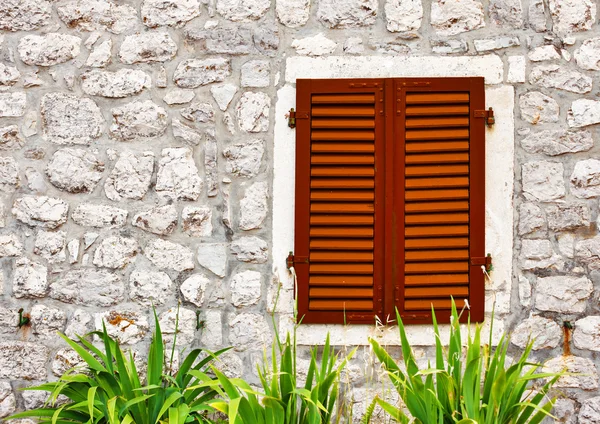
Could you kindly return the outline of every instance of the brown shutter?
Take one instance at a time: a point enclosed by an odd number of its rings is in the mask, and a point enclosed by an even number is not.
[[[303,323],[374,323],[374,317],[382,312],[383,289],[382,285],[384,241],[383,235],[384,199],[384,147],[383,80],[298,80],[297,85],[295,243],[295,265],[298,281],[298,314]]]
[[[427,79],[396,79],[396,111],[395,134],[404,141],[403,149],[397,149],[395,172],[396,178],[394,211],[402,217],[397,226],[398,246],[396,253],[397,271],[395,292],[396,304],[404,321],[408,323],[425,323],[431,320],[431,304],[435,307],[438,320],[448,322],[451,295],[459,307],[463,307],[465,298],[470,304],[472,321],[483,321],[484,275],[480,266],[471,266],[471,258],[484,257],[485,206],[484,181],[484,119],[474,118],[474,110],[484,110],[484,89],[483,78],[459,78]]]

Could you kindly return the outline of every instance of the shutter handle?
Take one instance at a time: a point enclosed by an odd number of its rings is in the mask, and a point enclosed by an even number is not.
[[[301,256],[296,257],[293,253],[294,252],[290,251],[286,259],[286,266],[288,270],[293,267],[297,264],[308,264],[309,262],[309,258],[307,257],[299,257]]]

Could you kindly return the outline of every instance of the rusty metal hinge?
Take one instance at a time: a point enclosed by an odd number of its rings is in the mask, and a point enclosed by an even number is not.
[[[378,83],[349,83],[349,88],[375,88],[380,86],[380,84]]]
[[[291,129],[296,127],[296,120],[299,119],[308,119],[309,117],[309,112],[302,112],[298,111],[298,112],[293,108],[292,107],[288,113],[288,125]]]
[[[475,110],[474,113],[474,117],[477,118],[484,118],[485,120],[486,125],[489,127],[493,126],[495,123],[494,113],[492,107],[488,107],[490,108],[487,110]]]
[[[293,267],[297,264],[307,264],[309,263],[309,259],[308,257],[300,256],[295,256],[290,250],[289,254],[286,259],[286,266],[288,270]]]
[[[492,262],[492,258],[491,254],[486,255],[488,256],[482,257],[472,257],[470,260],[471,266],[485,266],[487,272],[491,271],[493,267]]]

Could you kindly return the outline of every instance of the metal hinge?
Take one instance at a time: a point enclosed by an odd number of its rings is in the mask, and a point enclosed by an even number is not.
[[[470,259],[471,266],[485,266],[487,272],[490,272],[492,269],[492,258],[491,254],[486,255],[488,256],[482,257],[474,257]]]
[[[494,113],[492,107],[488,107],[490,108],[487,110],[475,110],[474,113],[474,117],[477,118],[484,118],[487,126],[490,127],[494,125],[495,123]]]
[[[309,112],[299,112],[301,111],[296,112],[294,108],[291,108],[288,114],[288,125],[291,129],[296,127],[296,120],[299,119],[308,119],[309,117]]]
[[[297,264],[308,264],[309,262],[309,258],[307,257],[299,256],[295,256],[290,250],[289,254],[286,259],[286,266],[288,270],[293,267]]]

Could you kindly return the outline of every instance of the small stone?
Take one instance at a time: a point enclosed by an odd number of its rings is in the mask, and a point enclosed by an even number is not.
[[[194,274],[189,277],[181,284],[180,289],[182,295],[185,300],[191,303],[198,307],[202,307],[204,299],[204,294],[207,287],[211,283],[210,279],[203,274]]]
[[[84,250],[86,250],[98,239],[99,235],[98,233],[94,232],[86,232],[83,237],[84,246]]]
[[[575,322],[575,329],[573,333],[573,341],[576,348],[585,350],[600,351],[600,316],[588,316]]]
[[[208,207],[200,207],[186,206],[182,212],[183,231],[193,237],[210,237],[213,231],[212,220],[212,210]]]
[[[559,105],[554,99],[539,92],[529,92],[519,97],[519,105],[522,119],[533,124],[544,123],[558,122],[559,110]]]
[[[555,46],[551,45],[546,45],[544,46],[538,47],[529,52],[528,55],[529,60],[536,62],[552,60],[557,60],[561,58],[560,54],[557,50]]]
[[[26,93],[22,92],[14,92],[12,93],[0,93],[0,118],[5,117],[19,117],[24,115],[27,105]]]
[[[223,342],[222,329],[222,316],[221,311],[209,311],[204,311],[203,317],[204,323],[204,327],[202,331],[201,341],[203,345],[212,348],[221,346]],[[218,367],[224,359],[222,354],[213,364]]]
[[[550,277],[538,278],[536,286],[535,306],[537,310],[558,312],[568,314],[574,314],[583,313],[586,308],[588,299],[591,295],[593,291],[593,283],[585,277],[554,276]]]
[[[431,24],[438,34],[443,36],[454,35],[465,32],[474,30],[485,26],[483,6],[479,0],[455,0],[451,1],[443,0],[433,0],[431,6]]]
[[[66,320],[66,315],[62,309],[55,309],[42,305],[35,305],[31,311],[31,318],[33,334],[39,337],[48,338],[56,337],[58,332],[63,332]]]
[[[138,154],[126,151],[121,153],[113,169],[106,180],[104,187],[106,196],[110,199],[116,201],[120,201],[126,199],[140,200],[144,197],[150,187],[154,166],[154,154],[151,152],[145,152]]]
[[[387,30],[391,32],[404,32],[418,30],[421,26],[423,15],[423,11],[422,0],[386,0],[384,8],[386,20]]]
[[[229,59],[223,58],[212,58],[208,59],[190,59],[180,62],[175,71],[173,79],[178,86],[184,88],[195,88],[216,82],[223,82],[231,73],[231,67]]]
[[[596,3],[592,0],[549,0],[549,8],[553,22],[553,31],[561,35],[567,35],[574,32],[590,30],[596,19]]]
[[[358,37],[350,37],[344,42],[343,49],[344,53],[349,54],[355,55],[359,55],[363,54],[365,49],[362,38]]]
[[[178,28],[182,26],[187,22],[200,15],[200,0],[144,0],[141,7],[141,15],[144,25],[152,28],[166,25]]]
[[[557,242],[560,253],[564,256],[568,258],[574,258],[574,251],[575,235],[568,233],[564,233],[566,234],[561,234],[557,236]]]
[[[210,130],[205,134],[207,135],[205,145],[205,155],[204,159],[206,183],[207,187],[207,197],[215,197],[218,193],[218,180],[219,172],[217,160],[218,154],[217,142],[214,130]]]
[[[58,188],[71,193],[88,193],[93,191],[102,177],[104,169],[104,163],[99,161],[98,157],[83,149],[65,148],[56,151],[53,155],[46,169],[46,174],[53,185]]]
[[[173,205],[165,205],[163,206],[158,206],[148,210],[140,212],[133,217],[132,224],[134,226],[155,234],[162,235],[169,235],[176,229],[178,221],[178,215],[177,208]]]
[[[378,11],[378,2],[375,0],[345,0],[341,1],[331,0],[322,0],[319,5],[317,12],[317,17],[322,24],[330,28],[334,28],[338,29],[369,26],[374,24],[376,20]]]
[[[247,270],[236,274],[232,278],[230,287],[232,302],[233,306],[240,307],[249,306],[257,304],[261,297],[262,278],[260,272]]]
[[[228,107],[233,98],[237,92],[237,86],[230,84],[223,84],[225,85],[212,86],[210,90],[212,95],[221,111],[225,111]]]
[[[521,274],[519,277],[519,284],[518,288],[519,294],[519,298],[521,305],[528,308],[531,304],[531,298],[532,292],[531,285],[528,279]]]
[[[85,65],[89,67],[100,68],[107,66],[111,62],[112,52],[112,45],[113,47],[112,39],[109,38],[93,49],[87,59]]]
[[[252,29],[239,25],[227,25],[212,29],[206,29],[202,26],[194,25],[187,25],[184,31],[186,38],[194,42],[194,46],[198,53],[213,54],[240,55],[250,54],[255,52],[252,33]]]
[[[194,269],[193,253],[190,249],[182,245],[160,239],[156,239],[149,243],[144,250],[144,255],[156,266],[161,269],[169,269],[179,272]]]
[[[13,295],[17,298],[41,298],[46,296],[48,287],[48,282],[47,277],[48,271],[47,267],[39,263],[31,261],[24,257],[22,257],[16,260],[13,281]]]
[[[548,220],[548,226],[554,231],[569,231],[584,227],[589,227],[591,219],[591,212],[588,206],[584,204],[577,205],[550,205],[546,208],[546,212]]]
[[[27,35],[19,40],[18,47],[19,56],[24,63],[28,65],[47,66],[51,66],[66,62],[78,56],[80,51],[81,38],[67,34],[55,33],[50,33],[45,35]]]
[[[508,27],[516,29],[522,28],[523,24],[523,10],[521,0],[490,0],[489,11],[491,20],[496,25],[504,28]]]
[[[222,191],[223,197],[222,210],[223,208],[222,217],[222,222],[225,226],[228,234],[233,234],[232,226],[231,211],[231,202],[230,195],[231,189],[230,180],[228,181],[223,181],[224,183]]]
[[[93,100],[86,98],[81,98],[74,95],[61,93],[50,93],[43,96],[41,103],[41,112],[43,132],[44,139],[56,144],[71,144],[88,145],[94,140],[101,136],[104,125],[104,119],[100,109]]]
[[[474,45],[477,52],[485,52],[508,48],[516,46],[520,46],[520,42],[517,36],[506,36],[504,37],[496,37],[484,39],[480,39],[474,40]]]
[[[589,268],[593,270],[600,270],[600,236],[596,236],[594,237],[577,241],[575,245],[575,257],[577,258],[582,262],[588,265]]]
[[[254,236],[245,236],[247,237],[242,237],[235,240],[231,243],[230,251],[240,262],[257,263],[265,263],[268,259],[268,244],[263,240]]]
[[[570,71],[559,65],[541,65],[532,70],[529,77],[529,83],[548,88],[555,88],[581,94],[590,92],[592,89],[592,78],[576,71]]]
[[[65,249],[66,243],[66,234],[64,231],[48,232],[50,231],[39,230],[36,236],[33,253],[40,256],[45,259],[50,263],[59,263],[65,261],[66,257]]]
[[[82,82],[81,87],[84,92],[89,95],[103,96],[109,98],[124,98],[139,93],[145,88],[149,88],[151,84],[150,76],[143,71],[130,69],[121,69],[116,72],[93,70],[87,72],[81,75]]]
[[[327,38],[322,32],[312,37],[306,37],[302,39],[297,39],[293,40],[291,47],[295,49],[297,54],[301,55],[316,56],[320,56],[327,55],[334,52],[338,45],[337,43]]]
[[[254,44],[257,50],[264,55],[273,57],[276,56],[280,44],[279,31],[275,23],[273,22],[269,25],[262,25],[254,30],[253,38]]]
[[[241,68],[241,87],[268,87],[270,84],[270,65],[269,61],[263,60],[252,60],[243,64]]]
[[[214,110],[213,106],[209,103],[195,102],[188,107],[181,111],[181,115],[186,119],[193,122],[205,123],[210,122],[214,122]]]
[[[114,269],[122,269],[130,263],[135,261],[135,257],[139,247],[137,241],[133,238],[117,236],[109,236],[104,239],[96,249],[93,260],[93,264],[99,267],[104,267]]]
[[[242,143],[231,145],[224,150],[223,154],[226,159],[226,172],[245,177],[252,177],[258,174],[262,164],[262,160],[264,152],[264,141],[260,140],[254,140],[247,143]]]
[[[69,255],[69,264],[73,264],[77,262],[79,257],[80,243],[81,242],[77,239],[73,239],[67,244],[67,248]]]
[[[600,70],[600,38],[594,38],[590,39],[584,40],[580,48],[576,50],[574,56],[578,66],[583,69],[588,70]]]
[[[60,377],[68,371],[75,367],[82,366],[86,366],[85,360],[74,350],[70,348],[65,348],[57,351],[55,356],[52,362],[52,372],[56,375]]]
[[[11,86],[17,83],[21,75],[17,68],[13,66],[8,66],[0,62],[0,86]]]
[[[166,88],[168,83],[167,82],[167,74],[166,69],[162,66],[161,66],[158,72],[155,83],[157,87],[162,88]]]
[[[249,230],[261,228],[262,224],[266,218],[268,211],[268,184],[265,182],[256,182],[247,188],[243,197],[240,201],[240,214],[239,227],[243,230]]]
[[[310,0],[276,0],[276,13],[279,20],[285,26],[292,28],[296,28],[305,25],[308,21],[310,14]]]
[[[236,108],[236,114],[239,128],[244,131],[254,133],[268,131],[269,125],[269,116],[271,99],[266,93],[258,92],[259,93],[249,92],[245,92],[241,97]]]
[[[113,305],[123,300],[124,294],[124,286],[120,277],[109,270],[89,268],[70,270],[50,285],[50,297],[65,303],[73,303],[79,305],[105,307]]]
[[[185,90],[176,88],[171,90],[167,93],[163,99],[168,105],[184,104],[188,103],[195,97],[195,93],[191,90]]]
[[[147,317],[141,313],[132,311],[111,310],[111,311],[94,314],[95,324],[96,331],[102,331],[102,323],[106,326],[107,333],[121,344],[134,344],[142,341],[149,330],[149,325]]]
[[[543,202],[551,202],[565,197],[565,189],[563,177],[563,164],[559,163],[543,161],[534,161],[523,164],[522,169],[522,183],[524,196],[529,200],[535,200]]]
[[[0,30],[5,31],[30,31],[44,26],[49,24],[51,18],[52,6],[52,2],[45,0],[4,0],[0,6]]]
[[[18,127],[15,125],[10,125],[5,127],[0,127],[0,151],[6,151],[17,150],[23,147],[24,143],[23,139],[20,137]]]
[[[552,320],[537,316],[533,316],[520,322],[514,330],[511,337],[511,342],[520,348],[524,349],[530,341],[533,341],[533,350],[548,349],[552,349],[558,346],[561,340],[562,332],[560,326]]]
[[[578,99],[573,102],[567,116],[568,127],[582,127],[595,124],[600,123],[600,101],[598,101],[587,99]]]
[[[108,0],[61,0],[56,6],[58,15],[63,22],[70,28],[76,29],[82,31],[88,31],[107,30],[112,33],[119,34],[130,31],[138,25],[138,21],[136,8],[128,4],[120,5]]]
[[[130,274],[129,281],[129,291],[131,299],[138,302],[144,306],[153,307],[157,305],[163,305],[168,297],[171,293],[172,281],[166,273],[162,272],[152,272],[135,270]]]
[[[159,315],[159,321],[163,334],[163,339],[166,344],[172,346],[176,334],[177,340],[177,346],[187,348],[194,342],[195,335],[197,324],[197,317],[195,311],[185,308],[172,308]]]
[[[49,229],[55,229],[67,221],[68,204],[61,199],[44,196],[26,196],[16,199],[13,205],[12,212],[16,219],[28,225]]]
[[[126,64],[143,63],[164,62],[173,59],[177,52],[177,45],[167,32],[157,31],[151,31],[143,33],[127,36],[121,45],[119,53],[120,61]]]
[[[251,350],[260,350],[271,343],[271,332],[270,328],[262,314],[247,313],[243,313],[234,316],[229,323],[229,343],[234,346],[234,349],[238,351]]]
[[[155,189],[158,194],[174,200],[196,200],[199,196],[202,189],[202,180],[198,174],[198,170],[193,158],[193,151],[189,148],[168,148],[162,150],[162,157],[158,165],[158,169],[157,180]]]
[[[0,378],[14,380],[45,380],[47,377],[46,365],[49,359],[50,351],[46,346],[20,341],[6,341],[0,343]]]
[[[271,4],[270,0],[247,0],[243,2],[236,0],[216,0],[216,9],[218,13],[226,19],[236,22],[247,22],[257,20],[264,16],[269,9]]]
[[[567,153],[573,153],[590,150],[593,146],[593,141],[592,134],[588,131],[545,130],[536,132],[521,140],[521,146],[529,153],[542,153],[551,156],[555,156]]]
[[[172,124],[173,136],[182,140],[188,144],[194,146],[199,145],[202,140],[202,136],[197,130],[190,126],[184,123],[178,119],[173,119]]]
[[[11,157],[0,157],[0,192],[10,193],[14,192],[18,189],[19,185],[19,176],[18,167],[17,163],[15,159]]]
[[[221,243],[202,243],[198,245],[197,256],[198,263],[204,268],[210,271],[214,274],[220,277],[224,277],[226,275],[227,265],[227,251],[228,249],[227,244]]]
[[[431,45],[433,53],[445,55],[454,54],[462,54],[468,52],[468,47],[467,42],[463,40],[451,39],[431,39]]]
[[[68,322],[67,326],[65,330],[65,335],[71,339],[75,339],[79,336],[84,336],[89,333],[92,329],[92,316],[88,313],[80,309],[76,309],[73,314],[70,318]]]
[[[594,424],[600,422],[600,396],[594,397],[583,400],[582,403],[581,408],[579,412],[578,419],[579,424]]]
[[[108,205],[92,203],[83,203],[78,205],[72,213],[71,217],[76,224],[87,227],[104,228],[114,228],[121,227],[125,225],[128,213],[127,210]]]
[[[545,32],[547,28],[546,27],[546,18],[545,11],[544,0],[532,0],[529,5],[529,11],[528,15],[529,19],[529,26],[537,32]]]
[[[578,161],[575,166],[570,178],[571,186],[571,191],[577,198],[590,198],[600,196],[600,160],[592,159],[588,159],[586,160]]]
[[[229,134],[234,135],[236,134],[236,131],[233,119],[229,112],[223,114],[223,117],[222,122],[224,123]]]
[[[143,101],[139,100],[112,109],[113,122],[110,128],[110,135],[114,138],[124,141],[134,140],[138,138],[150,138],[159,136],[165,133],[168,123],[168,116],[167,111],[150,100]]]
[[[21,255],[23,251],[23,246],[17,235],[13,234],[4,234],[0,236],[0,258],[7,257],[13,257]]]
[[[0,419],[5,418],[12,414],[16,412],[17,405],[15,396],[12,390],[12,388],[9,382],[0,382]]]
[[[589,359],[571,355],[558,357],[548,360],[544,365],[544,372],[553,373],[564,373],[553,385],[554,389],[567,388],[574,388],[586,390],[594,390],[598,388],[598,373],[593,361]]]

